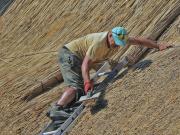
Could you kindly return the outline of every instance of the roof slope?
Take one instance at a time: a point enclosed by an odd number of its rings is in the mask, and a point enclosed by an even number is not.
[[[136,134],[141,135],[151,134],[160,135],[176,135],[180,134],[180,87],[180,45],[179,48],[173,49],[175,48],[162,52],[157,52],[148,56],[144,59],[138,63],[122,78],[113,83],[108,90],[104,98],[95,108],[87,111],[78,123],[73,130],[70,135],[100,135],[119,135],[123,134],[132,135]]]
[[[132,67],[125,75],[119,77],[108,89],[104,98],[95,108],[91,110],[87,109],[85,114],[73,129],[70,135],[98,135],[96,134],[105,135],[125,135],[123,134],[132,135],[136,134],[141,135],[151,134],[160,135],[176,135],[180,134],[180,77],[180,45],[178,44],[173,48],[160,52],[151,52],[147,57],[143,59]],[[173,39],[178,42],[180,41],[179,32],[177,31],[177,27],[180,23],[180,16],[171,26],[168,31],[163,34],[160,39],[167,42]]]
[[[45,116],[46,111],[50,103],[58,99],[62,92],[63,84],[55,88],[50,91],[39,96],[28,102],[22,101],[23,96],[30,91],[31,87],[54,71],[58,69],[57,58],[57,51],[63,44],[88,33],[103,31],[108,30],[117,25],[122,25],[128,28],[130,35],[140,35],[147,36],[153,33],[156,24],[175,7],[179,5],[178,1],[174,0],[169,1],[157,0],[148,0],[138,1],[134,0],[124,1],[108,0],[110,1],[95,0],[91,1],[77,0],[66,1],[60,0],[55,1],[51,0],[36,1],[30,0],[16,0],[0,19],[0,45],[1,49],[0,58],[0,107],[1,111],[0,116],[0,126],[2,135],[27,134],[37,134],[48,120]],[[130,71],[121,79],[116,81],[111,87],[105,98],[108,100],[108,106],[95,114],[91,116],[88,111],[75,128],[72,134],[118,134],[122,133],[131,134],[146,134],[150,133],[163,134],[175,134],[180,132],[179,129],[180,124],[178,120],[180,116],[179,109],[179,75],[179,47],[173,48],[163,52],[152,54],[146,58],[151,59],[153,63],[148,67],[143,70]],[[178,27],[180,22],[179,16],[162,36],[159,40],[171,43],[180,43]],[[86,124],[92,125],[88,128]]]

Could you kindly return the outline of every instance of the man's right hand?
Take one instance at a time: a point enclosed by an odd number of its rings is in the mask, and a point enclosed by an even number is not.
[[[84,84],[84,90],[86,95],[88,92],[88,91],[92,91],[94,87],[94,85],[93,81],[85,81]]]

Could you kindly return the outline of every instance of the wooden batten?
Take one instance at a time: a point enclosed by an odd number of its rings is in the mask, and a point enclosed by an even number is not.
[[[174,7],[172,7],[167,11],[165,15],[158,20],[155,20],[155,23],[153,28],[149,35],[147,35],[147,38],[154,40],[158,40],[159,38],[167,29],[179,15],[180,13],[180,6],[179,4],[175,4]],[[139,61],[142,56],[148,49],[148,48],[140,46],[132,46],[122,55],[125,56],[133,56],[130,58],[134,58],[130,60],[132,65],[136,63],[138,61]]]
[[[56,86],[62,82],[63,82],[63,78],[61,73],[60,70],[58,70],[56,71],[48,76],[48,77],[41,81],[31,88],[30,92],[26,94],[25,95],[23,98],[23,100],[27,100],[28,101],[40,95],[41,94],[42,94]]]

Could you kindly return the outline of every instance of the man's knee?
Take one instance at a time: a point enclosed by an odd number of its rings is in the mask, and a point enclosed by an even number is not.
[[[74,102],[78,101],[80,97],[84,95],[84,93],[83,89],[78,88],[80,89],[72,87],[68,87],[65,89],[65,93],[67,90],[67,94],[68,92],[70,96],[71,94],[72,98],[73,96]]]
[[[72,87],[68,87],[65,89],[65,93],[66,92],[70,94],[74,94],[72,95],[76,94],[77,91],[78,90]]]

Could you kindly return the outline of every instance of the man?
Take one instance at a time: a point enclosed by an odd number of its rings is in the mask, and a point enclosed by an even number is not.
[[[130,45],[141,45],[150,48],[156,48],[160,50],[163,50],[169,47],[171,45],[158,44],[155,42],[151,40],[145,38],[139,37],[128,37],[126,29],[122,27],[116,27],[111,30],[112,31],[107,32],[95,33],[82,37],[67,44],[63,47],[61,49],[59,55],[60,69],[66,85],[65,91],[58,102],[52,108],[48,115],[52,119],[58,115],[58,111],[62,110],[72,103],[73,101],[77,101],[80,97],[81,96],[87,94],[88,90],[93,90],[93,83],[90,79],[90,77],[89,73],[90,69],[96,65],[96,64],[108,59],[117,52],[122,50],[126,48]]]

